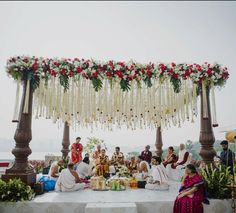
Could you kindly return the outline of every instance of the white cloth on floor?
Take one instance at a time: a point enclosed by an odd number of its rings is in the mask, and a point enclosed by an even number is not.
[[[71,173],[69,169],[63,169],[56,183],[55,190],[56,191],[60,191],[64,192],[69,191],[76,191],[85,187],[85,183],[76,183],[76,179],[75,178]]]

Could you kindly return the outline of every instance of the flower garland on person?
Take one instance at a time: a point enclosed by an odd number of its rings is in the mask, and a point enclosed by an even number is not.
[[[92,128],[100,123],[110,130],[115,123],[119,128],[124,124],[129,128],[133,129],[147,127],[156,127],[158,126],[169,127],[171,120],[174,125],[180,125],[185,119],[193,121],[193,117],[197,115],[197,100],[196,89],[204,84],[203,91],[205,91],[205,87],[220,87],[224,85],[229,76],[227,68],[215,63],[213,64],[205,63],[201,65],[197,64],[154,63],[142,64],[131,61],[127,62],[118,62],[111,60],[107,62],[101,62],[76,58],[72,59],[54,59],[20,56],[10,58],[7,62],[7,73],[18,81],[25,79],[27,80],[27,87],[29,90],[29,82],[31,83],[35,92],[35,105],[36,117],[41,117],[52,118],[55,123],[60,118],[62,122],[66,121],[70,124],[78,121],[81,127],[91,125]],[[27,113],[28,102],[26,97],[25,104],[24,113]],[[18,100],[19,92],[18,90],[16,100]]]

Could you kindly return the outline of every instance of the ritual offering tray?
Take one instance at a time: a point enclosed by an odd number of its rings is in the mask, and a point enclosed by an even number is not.
[[[113,179],[115,180],[111,180],[110,183],[110,190],[113,191],[122,191],[126,190],[126,188],[124,184],[118,179]]]
[[[99,177],[95,177],[91,178],[91,186],[94,191],[105,191],[109,190],[109,189],[106,184],[106,179],[104,177],[100,176]]]

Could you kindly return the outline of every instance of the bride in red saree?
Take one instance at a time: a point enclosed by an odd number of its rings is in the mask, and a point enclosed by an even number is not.
[[[186,167],[185,174],[183,178],[181,188],[179,194],[176,199],[174,205],[174,213],[203,213],[203,205],[202,203],[204,199],[204,184],[203,180],[199,174],[198,174],[194,165],[190,164],[189,163]]]

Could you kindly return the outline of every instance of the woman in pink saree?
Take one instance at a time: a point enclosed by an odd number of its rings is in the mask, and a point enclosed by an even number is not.
[[[205,197],[204,190],[204,184],[203,180],[199,174],[198,174],[194,165],[190,164],[189,163],[186,167],[185,174],[183,178],[181,188],[177,197],[174,204],[174,213],[203,213],[203,206],[202,202],[204,201],[204,195]]]

